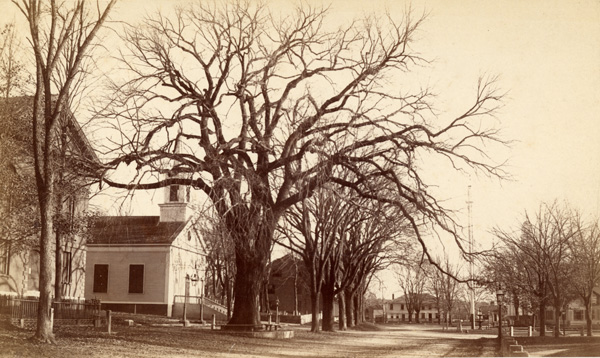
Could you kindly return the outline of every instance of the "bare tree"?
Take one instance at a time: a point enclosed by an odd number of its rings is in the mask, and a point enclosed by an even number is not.
[[[430,111],[428,90],[413,91],[398,85],[412,65],[423,61],[411,47],[414,34],[422,21],[408,14],[399,22],[390,17],[363,19],[336,29],[330,29],[325,10],[303,6],[284,18],[273,16],[266,8],[243,1],[194,4],[177,10],[174,19],[158,15],[127,31],[128,50],[123,52],[124,64],[132,75],[115,86],[110,103],[100,114],[105,118],[116,119],[115,130],[120,136],[112,155],[120,155],[106,163],[102,181],[119,188],[152,189],[172,184],[190,185],[204,192],[224,219],[236,246],[235,308],[230,324],[251,325],[259,323],[259,290],[276,224],[288,208],[310,196],[316,189],[331,182],[350,188],[369,198],[385,201],[376,191],[361,190],[358,184],[381,178],[392,183],[401,198],[400,209],[414,227],[421,218],[444,230],[455,233],[454,222],[428,190],[420,175],[417,154],[437,155],[447,159],[455,170],[473,169],[494,176],[503,176],[502,170],[486,156],[484,143],[498,143],[497,130],[489,119],[497,107],[501,96],[494,87],[494,80],[480,80],[472,106],[455,118],[438,118]],[[140,175],[120,182],[111,174],[122,164],[134,164]],[[356,179],[350,182],[339,177],[339,167],[356,172]],[[168,173],[180,175],[160,180],[142,173]],[[417,238],[429,257],[424,241],[417,233]]]
[[[404,294],[404,298],[408,313],[409,322],[412,322],[413,311],[416,315],[414,320],[418,323],[420,323],[420,319],[419,314],[423,305],[424,299],[426,279],[425,278],[426,274],[418,259],[415,259],[413,263],[401,266],[397,268],[396,275],[399,284]]]
[[[577,220],[577,233],[570,243],[575,271],[573,283],[576,292],[581,299],[585,306],[586,328],[588,336],[592,336],[592,316],[591,309],[592,297],[594,289],[600,282],[600,228],[597,220],[590,225],[584,226],[582,220]]]
[[[235,259],[234,244],[227,231],[223,227],[224,223],[217,217],[213,214],[209,215],[201,216],[195,220],[193,227],[200,235],[204,240],[206,247],[206,260],[208,277],[206,283],[212,287],[212,295],[215,299],[219,298],[222,304],[227,307],[227,317],[230,319],[233,305],[233,293],[234,279],[236,270],[235,263]]]
[[[14,23],[8,23],[0,32],[0,92],[1,96],[7,99],[16,94],[23,92],[26,82],[26,76],[25,65],[21,59],[22,51],[21,43],[16,33]]]
[[[518,259],[516,262],[525,275],[520,276],[526,281],[521,287],[525,287],[538,298],[538,302],[540,321],[540,335],[545,335],[545,313],[547,304],[550,299],[554,308],[554,334],[557,338],[560,334],[560,315],[569,301],[573,299],[572,288],[574,269],[571,258],[570,243],[578,233],[574,212],[560,206],[556,203],[550,205],[542,204],[533,218],[526,214],[520,232],[515,233],[506,230],[496,229],[495,234]]]
[[[59,122],[64,119],[72,93],[72,85],[80,73],[80,65],[86,56],[98,31],[103,24],[116,0],[112,0],[103,8],[99,5],[95,8],[87,6],[83,0],[71,4],[31,0],[13,1],[23,14],[29,25],[29,40],[36,62],[35,92],[32,111],[34,168],[40,212],[41,229],[40,242],[40,296],[35,339],[45,342],[54,342],[54,336],[51,328],[50,311],[52,296],[52,286],[54,271],[52,265],[53,245],[53,220],[56,200],[55,189],[56,169],[54,165],[53,145],[56,139]]]
[[[342,200],[330,190],[320,189],[312,198],[303,201],[290,208],[284,218],[286,222],[278,227],[287,241],[279,243],[301,257],[308,273],[311,298],[312,323],[311,330],[315,332],[319,331],[319,303],[324,281],[328,270],[336,270],[332,265],[332,256],[336,254],[337,236],[347,225],[350,218],[349,212],[353,207]],[[326,330],[331,330],[332,320],[324,313],[324,320],[330,323],[324,323]]]

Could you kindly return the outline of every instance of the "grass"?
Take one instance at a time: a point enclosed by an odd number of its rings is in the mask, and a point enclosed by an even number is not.
[[[227,332],[210,330],[209,326],[194,325],[190,327],[182,327],[177,320],[157,316],[114,313],[113,318],[113,334],[107,335],[105,327],[97,328],[86,326],[56,326],[55,331],[58,343],[54,345],[40,344],[30,340],[32,332],[19,329],[5,322],[0,325],[0,357],[58,357],[62,358],[77,357],[93,358],[100,357],[144,357],[153,358],[176,357],[359,357],[418,355],[458,356],[476,356],[493,355],[493,340],[460,340],[444,338],[436,338],[416,340],[402,337],[406,331],[394,331],[388,327],[366,323],[347,331],[312,333],[305,327],[294,326],[295,339],[279,340],[243,337]],[[130,328],[126,323],[125,319],[132,319],[136,324]]]

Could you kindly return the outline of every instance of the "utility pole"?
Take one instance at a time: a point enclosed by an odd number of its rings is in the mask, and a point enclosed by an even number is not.
[[[475,298],[473,284],[473,260],[471,254],[469,257],[470,277],[469,288],[470,292],[471,308],[471,329],[474,330],[475,328]],[[471,187],[469,184],[468,189],[468,198],[467,202],[468,214],[468,229],[469,249],[469,253],[472,254],[473,252],[473,238],[472,215]]]

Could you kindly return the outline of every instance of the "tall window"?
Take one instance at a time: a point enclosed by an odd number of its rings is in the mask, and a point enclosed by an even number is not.
[[[62,282],[65,284],[70,284],[71,282],[72,260],[72,253],[70,252],[63,252],[62,273]]]
[[[129,266],[129,293],[143,293],[144,273],[144,265],[135,264]]]
[[[172,202],[179,202],[178,193],[179,186],[177,185],[171,185],[169,189],[169,201]]]
[[[10,248],[9,243],[5,243],[1,245],[0,246],[0,274],[7,275],[9,274],[10,260]]]
[[[108,275],[108,264],[94,264],[94,281],[93,292],[98,293],[107,293]]]

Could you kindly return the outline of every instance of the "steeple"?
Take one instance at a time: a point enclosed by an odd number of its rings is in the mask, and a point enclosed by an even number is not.
[[[159,204],[160,210],[160,222],[184,222],[190,217],[191,211],[189,207],[190,195],[190,187],[182,185],[172,185],[164,187],[164,199],[162,204]]]

